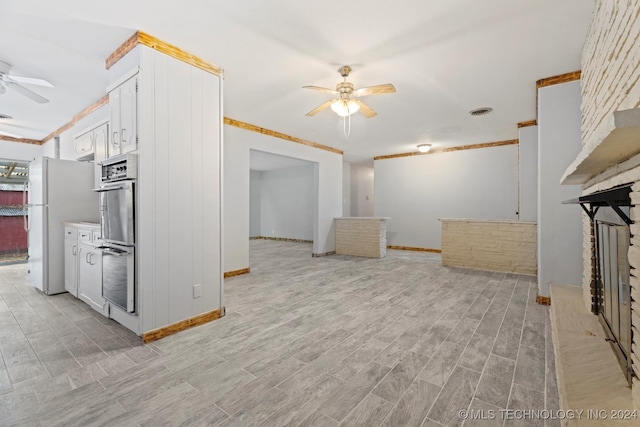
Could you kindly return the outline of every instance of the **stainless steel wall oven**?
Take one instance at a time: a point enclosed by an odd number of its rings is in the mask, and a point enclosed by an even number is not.
[[[100,218],[103,243],[103,277],[102,296],[111,303],[130,313],[136,312],[135,237],[135,193],[136,185],[137,157],[131,153],[111,158],[102,162],[102,182],[100,188],[94,189],[100,194]]]

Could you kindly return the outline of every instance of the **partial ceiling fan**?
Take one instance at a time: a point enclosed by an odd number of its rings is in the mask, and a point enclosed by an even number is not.
[[[374,95],[397,92],[395,88],[391,83],[355,89],[354,84],[346,80],[352,70],[350,66],[344,65],[338,71],[343,78],[342,82],[338,83],[335,90],[327,88],[309,85],[302,88],[316,90],[338,96],[338,99],[333,99],[328,101],[306,114],[311,117],[330,106],[333,111],[341,117],[345,117],[359,111],[368,118],[378,115],[374,110],[359,100],[360,97]]]
[[[27,88],[23,84],[33,85],[53,88],[53,85],[46,80],[34,78],[11,75],[9,73],[12,67],[9,63],[0,60],[0,95],[4,94],[7,88],[12,89],[38,103],[47,103],[49,100]]]

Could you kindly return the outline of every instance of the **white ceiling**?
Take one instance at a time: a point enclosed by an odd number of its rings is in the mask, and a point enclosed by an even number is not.
[[[254,150],[250,150],[250,170],[263,171],[303,166],[312,164],[312,162],[290,157],[270,153]]]
[[[192,0],[184,3],[173,0],[112,0],[103,2],[80,0],[0,0],[0,59],[14,64],[13,74],[46,79],[56,88],[32,88],[52,102],[40,105],[9,91],[0,97],[0,112],[15,117],[11,122],[0,122],[0,130],[38,140],[63,124],[103,95],[107,80],[103,60],[137,28],[225,68],[225,116],[344,150],[346,161],[368,162],[373,156],[413,151],[418,143],[432,143],[434,148],[517,138],[517,123],[535,118],[535,80],[580,69],[581,52],[595,0],[406,0],[395,2],[380,0],[308,0],[295,2],[288,0]],[[369,120],[357,113],[352,120],[350,137],[343,136],[343,121],[328,109],[311,118],[304,114],[329,99],[330,95],[301,88],[308,84],[333,88],[341,79],[336,69],[347,63],[354,68],[350,78],[357,88],[391,82],[398,93],[363,98],[379,115]],[[494,107],[493,114],[481,117],[470,117],[467,111],[482,106]]]

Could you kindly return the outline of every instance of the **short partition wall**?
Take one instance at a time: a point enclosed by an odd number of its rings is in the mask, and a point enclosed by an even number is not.
[[[488,220],[458,219],[441,219],[442,227],[442,264],[446,266],[533,275],[537,274],[537,224],[533,222]]]

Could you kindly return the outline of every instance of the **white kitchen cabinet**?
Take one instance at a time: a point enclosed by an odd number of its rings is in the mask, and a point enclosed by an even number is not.
[[[78,270],[77,257],[78,245],[76,237],[77,231],[73,228],[74,236],[73,238],[66,231],[71,227],[65,227],[64,256],[64,280],[65,290],[77,298],[78,294],[78,289],[77,268]]]
[[[106,120],[85,129],[74,137],[74,146],[77,159],[89,159],[93,158],[96,162],[107,158],[108,121]]]
[[[111,128],[109,134],[109,140],[107,153],[109,157],[133,151],[137,149],[137,140],[138,136],[137,121],[137,74],[126,80],[121,84],[112,89],[109,93],[110,120]]]
[[[78,249],[78,298],[85,302],[94,309],[106,316],[108,315],[108,306],[102,295],[102,251],[89,245],[79,244]]]

